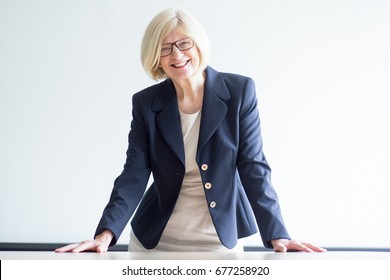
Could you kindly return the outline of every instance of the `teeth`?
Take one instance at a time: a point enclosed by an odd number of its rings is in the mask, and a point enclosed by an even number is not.
[[[174,67],[180,67],[184,66],[187,62],[188,61],[184,61],[182,62],[177,64],[173,64]]]

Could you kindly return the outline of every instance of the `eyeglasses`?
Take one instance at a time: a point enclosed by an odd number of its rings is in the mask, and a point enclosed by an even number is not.
[[[178,40],[172,43],[164,44],[162,46],[160,56],[163,57],[167,56],[171,54],[173,50],[173,46],[175,46],[181,51],[185,51],[191,49],[194,45],[194,43],[190,37],[189,37]]]

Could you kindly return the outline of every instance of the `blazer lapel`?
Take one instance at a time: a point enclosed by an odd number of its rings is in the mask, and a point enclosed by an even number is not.
[[[210,67],[206,67],[206,79],[205,84],[200,128],[197,152],[199,152],[211,137],[216,130],[227,113],[227,106],[224,102],[230,98],[230,94],[222,77],[219,73]],[[158,94],[152,104],[152,110],[157,112],[156,124],[164,139],[177,156],[185,167],[185,155],[180,120],[179,112],[176,93],[174,86],[171,80],[168,79],[164,81],[161,93]]]
[[[184,167],[185,163],[184,150],[184,146],[182,138],[182,134],[178,107],[176,93],[173,84],[171,80],[167,79],[164,83],[164,86],[161,92],[156,97],[152,105],[152,110],[156,111],[160,111],[157,115],[156,120],[156,124],[158,129],[161,133],[164,139],[170,147],[181,161]]]
[[[206,79],[205,83],[204,92],[201,121],[197,152],[199,152],[214,133],[225,116],[227,112],[227,107],[224,100],[230,99],[230,94],[222,77],[219,73],[210,67],[206,67]]]

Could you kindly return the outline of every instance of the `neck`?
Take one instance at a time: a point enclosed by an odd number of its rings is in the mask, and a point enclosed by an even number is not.
[[[193,98],[200,94],[200,93],[203,94],[203,90],[205,78],[203,73],[202,72],[194,76],[187,79],[179,80],[172,80],[176,90],[177,95],[179,99],[186,98]]]
[[[202,107],[203,99],[204,87],[205,77],[202,72],[190,78],[178,81],[176,80],[172,80],[174,84],[176,90],[179,108],[182,112],[191,114],[196,112]]]

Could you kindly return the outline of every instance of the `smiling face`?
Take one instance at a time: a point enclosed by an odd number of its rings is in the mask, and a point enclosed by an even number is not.
[[[168,55],[160,57],[160,64],[166,75],[173,80],[178,82],[186,79],[190,79],[196,75],[199,71],[199,55],[198,50],[196,45],[189,49],[188,50],[180,51],[176,45],[172,45],[172,53]],[[163,40],[162,44],[170,44],[189,37],[180,28],[176,28],[166,36]]]

